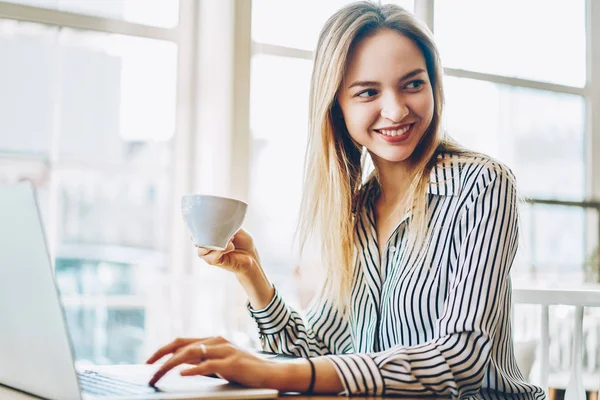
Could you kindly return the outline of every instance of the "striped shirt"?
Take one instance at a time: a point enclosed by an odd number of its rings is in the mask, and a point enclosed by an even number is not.
[[[350,311],[343,317],[329,301],[315,298],[304,317],[288,306],[277,291],[271,302],[263,310],[248,309],[257,323],[263,348],[269,351],[306,357],[325,356],[333,363],[345,389],[343,395],[432,395],[465,398],[499,398],[544,399],[546,394],[539,387],[526,383],[516,364],[511,333],[511,288],[509,272],[517,250],[518,238],[518,207],[513,175],[508,168],[483,156],[464,161],[455,155],[441,154],[432,172],[428,189],[428,221],[427,246],[420,252],[408,247],[409,214],[399,222],[381,253],[377,241],[374,207],[377,185],[365,184],[367,201],[357,217],[356,254]]]

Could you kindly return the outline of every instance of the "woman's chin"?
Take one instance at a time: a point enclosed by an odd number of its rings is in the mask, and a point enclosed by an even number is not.
[[[375,154],[378,159],[383,162],[392,163],[402,163],[407,161],[411,157],[412,151],[407,151],[403,152],[376,152]]]

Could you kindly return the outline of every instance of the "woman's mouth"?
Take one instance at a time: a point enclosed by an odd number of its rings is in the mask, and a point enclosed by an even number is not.
[[[415,123],[411,123],[395,127],[390,127],[383,129],[373,129],[381,138],[387,142],[392,143],[398,143],[406,141],[410,136],[412,132],[412,129]]]

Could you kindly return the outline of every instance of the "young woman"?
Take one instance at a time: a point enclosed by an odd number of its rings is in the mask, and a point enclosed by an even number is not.
[[[224,338],[178,339],[157,351],[147,362],[172,354],[150,383],[154,383],[176,364],[198,364],[181,373],[187,375],[215,373],[228,380],[247,385],[302,392],[383,395],[433,395],[467,398],[545,398],[543,390],[525,382],[516,364],[511,335],[511,290],[509,273],[518,245],[518,207],[513,175],[505,166],[484,156],[465,151],[446,138],[440,125],[443,102],[441,63],[430,30],[412,15],[398,6],[358,2],[342,8],[330,18],[322,30],[317,47],[311,87],[310,132],[300,230],[302,244],[313,234],[320,238],[326,274],[324,287],[304,318],[288,306],[266,277],[250,235],[242,229],[223,252],[197,249],[202,260],[233,272],[249,296],[248,310],[256,320],[264,350],[303,357],[289,362],[263,360],[232,345]],[[364,162],[370,156],[375,171],[367,177]]]

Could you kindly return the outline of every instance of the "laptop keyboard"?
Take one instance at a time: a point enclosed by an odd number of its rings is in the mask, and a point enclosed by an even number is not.
[[[149,394],[159,392],[160,390],[147,384],[142,384],[138,382],[129,381],[101,374],[95,371],[87,370],[80,371],[77,371],[77,373],[82,391],[91,394],[103,396],[118,395],[126,395]]]

